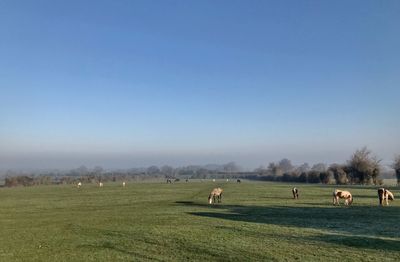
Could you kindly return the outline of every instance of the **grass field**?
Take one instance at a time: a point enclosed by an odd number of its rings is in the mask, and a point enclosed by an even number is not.
[[[224,260],[237,261],[334,261],[342,257],[347,261],[398,261],[400,257],[400,201],[396,199],[389,207],[378,207],[376,188],[370,187],[345,187],[354,194],[354,204],[350,207],[334,207],[331,203],[332,186],[308,185],[297,185],[300,189],[300,200],[291,200],[290,184],[245,181],[240,184],[222,181],[212,182],[195,182],[170,184],[158,183],[129,183],[126,188],[110,183],[101,188],[91,185],[85,185],[79,189],[69,186],[47,186],[23,188],[0,188],[0,261],[143,261],[147,260],[166,261],[220,261]],[[225,189],[223,204],[207,205],[207,196],[211,189],[218,185]],[[400,194],[399,189],[391,188],[396,196]]]

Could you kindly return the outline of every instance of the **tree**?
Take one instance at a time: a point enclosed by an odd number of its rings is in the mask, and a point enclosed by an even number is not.
[[[278,166],[282,171],[284,173],[291,172],[289,171],[293,170],[294,166],[292,164],[290,160],[285,158],[280,161],[279,160]]]
[[[301,173],[310,171],[310,167],[308,163],[303,163],[303,164],[297,167],[296,170],[298,173]]]
[[[314,164],[312,168],[311,169],[311,170],[319,172],[325,172],[327,169],[326,164],[322,163],[317,163],[319,164]]]
[[[307,174],[308,173],[304,172],[303,173],[302,172],[298,178],[298,182],[305,183],[307,182]]]
[[[156,166],[151,166],[147,168],[146,173],[150,175],[155,175],[160,173],[160,169]]]
[[[347,163],[349,171],[349,175],[352,183],[370,184],[371,182],[376,184],[380,173],[380,160],[375,157],[371,157],[371,151],[365,147],[357,151],[353,154],[351,158]]]
[[[344,170],[343,166],[336,164],[332,164],[329,168],[329,172],[331,172],[336,182],[336,184],[341,184],[339,185],[347,184],[349,181],[347,174]]]
[[[275,164],[275,163],[272,162],[268,165],[267,172],[268,173],[274,176],[281,176],[283,173],[283,171],[280,166]]]
[[[326,184],[327,184],[331,181],[330,180],[332,173],[328,171],[324,171],[319,173],[321,183]]]
[[[320,173],[317,171],[313,171],[313,170],[309,172],[308,173],[307,177],[308,183],[319,183],[321,182],[320,177]]]
[[[93,173],[96,175],[101,175],[104,171],[104,169],[100,166],[95,166],[93,170]]]
[[[174,173],[174,168],[170,166],[166,165],[164,165],[163,167],[162,165],[160,172],[161,170],[161,173],[167,177],[168,178],[169,178],[173,177]]]
[[[239,172],[240,171],[240,167],[234,162],[230,162],[228,163],[224,165],[223,164],[223,168],[224,172],[231,173]]]
[[[397,183],[399,186],[400,184],[400,155],[396,156],[394,161],[392,165],[392,166],[396,173]]]

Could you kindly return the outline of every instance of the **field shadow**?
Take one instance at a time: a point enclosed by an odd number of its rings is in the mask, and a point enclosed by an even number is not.
[[[306,239],[323,242],[330,243],[328,244],[343,245],[349,247],[378,250],[393,251],[400,251],[400,240],[384,239],[374,237],[362,236],[337,235],[323,234],[319,236],[309,237]]]
[[[196,216],[221,219],[242,222],[259,223],[293,227],[316,229],[325,230],[347,234],[374,237],[381,237],[400,238],[400,207],[382,207],[354,206],[346,207],[342,206],[338,207],[330,206],[323,207],[319,206],[256,206],[232,205],[221,205],[217,212],[214,208],[213,210],[201,212],[186,212],[189,214]],[[191,202],[177,202],[177,204],[182,204],[188,206],[195,206],[208,207],[210,206]],[[400,246],[400,241],[394,241],[394,243]],[[393,243],[388,240],[389,246]]]

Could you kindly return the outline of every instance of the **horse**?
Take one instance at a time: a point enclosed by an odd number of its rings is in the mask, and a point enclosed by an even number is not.
[[[394,201],[394,197],[393,193],[388,190],[384,188],[379,188],[378,190],[379,204],[382,206],[384,203],[385,200],[387,206],[388,204],[389,206],[388,200]]]
[[[77,183],[77,188],[80,188],[82,185],[82,183],[80,182]]]
[[[295,187],[293,187],[292,190],[293,197],[294,199],[298,199],[299,197],[299,190]]]
[[[126,182],[124,180],[122,183],[123,188],[124,187],[126,186]]]
[[[100,186],[98,187],[103,187],[103,183],[101,182],[100,181],[98,185]]]
[[[352,204],[353,200],[353,198],[350,192],[348,191],[344,191],[335,189],[333,193],[333,204],[336,205],[340,205],[339,200],[339,198],[341,198],[345,199],[344,204],[347,206]]]
[[[211,192],[208,198],[208,202],[209,204],[216,203],[216,199],[217,200],[219,204],[220,203],[222,202],[222,195],[223,189],[219,188],[214,188]]]
[[[239,179],[237,179],[237,183],[241,183],[241,180]]]

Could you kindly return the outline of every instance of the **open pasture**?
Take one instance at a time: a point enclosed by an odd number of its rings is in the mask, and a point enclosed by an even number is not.
[[[400,198],[395,199],[388,207],[379,207],[376,187],[344,186],[339,188],[350,190],[354,198],[353,206],[332,206],[332,186],[296,184],[300,191],[300,199],[292,200],[291,184],[241,181],[215,181],[193,181],[168,184],[164,182],[142,183],[129,182],[124,189],[120,183],[105,183],[103,188],[85,184],[79,189],[72,186],[44,186],[24,188],[0,188],[0,261],[144,261],[148,260],[163,261],[252,261],[256,260],[279,261],[289,260],[314,261],[336,261],[342,258],[346,261],[397,261],[400,256]],[[222,204],[207,205],[207,197],[211,190],[218,185],[224,189]],[[396,198],[400,195],[399,188],[390,187]]]

